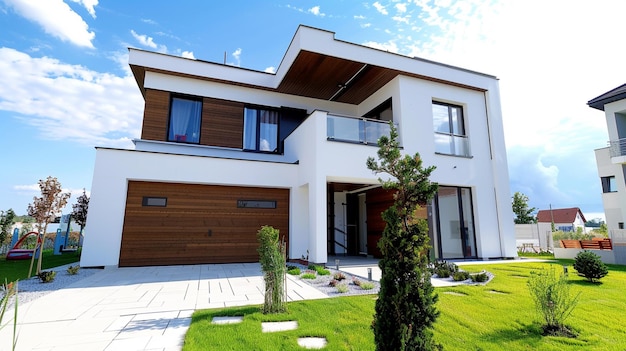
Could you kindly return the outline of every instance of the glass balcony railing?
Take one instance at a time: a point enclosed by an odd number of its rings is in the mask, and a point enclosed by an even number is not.
[[[615,157],[626,156],[626,138],[625,138],[613,141],[609,141],[609,147],[610,155],[611,157]]]
[[[435,151],[442,154],[458,156],[466,157],[470,157],[469,142],[468,138],[465,136],[461,136],[446,134],[435,133]]]
[[[328,140],[367,144],[377,144],[379,138],[384,135],[389,136],[390,130],[389,122],[363,118],[347,117],[332,115],[327,115],[327,136]]]

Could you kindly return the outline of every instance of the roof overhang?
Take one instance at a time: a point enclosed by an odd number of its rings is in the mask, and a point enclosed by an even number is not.
[[[252,70],[223,64],[191,59],[134,49],[129,49],[129,64],[139,87],[144,94],[144,81],[146,72],[150,71],[272,91],[287,94],[358,105],[368,97],[399,75],[408,76],[462,87],[480,91],[487,91],[497,79],[492,76],[426,60],[413,58],[334,39],[334,33],[300,25],[275,74]]]
[[[599,110],[604,111],[604,106],[610,103],[621,100],[626,99],[626,84],[624,84],[607,92],[593,99],[589,100],[587,104],[591,107]]]

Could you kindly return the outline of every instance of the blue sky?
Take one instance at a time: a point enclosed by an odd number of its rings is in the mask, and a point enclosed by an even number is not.
[[[593,149],[605,147],[608,139],[603,112],[588,108],[585,102],[624,83],[625,75],[622,17],[626,10],[626,1],[571,1],[567,0],[483,1],[419,0],[405,1],[289,0],[281,1],[188,1],[0,0],[0,210],[11,208],[24,215],[28,205],[39,192],[36,182],[52,174],[73,194],[70,205],[84,188],[90,190],[96,146],[132,147],[131,140],[140,136],[143,100],[127,64],[127,47],[132,47],[218,62],[263,71],[276,69],[299,23],[335,32],[338,39],[496,75],[499,79],[512,193],[519,190],[529,196],[531,205],[539,209],[580,206],[587,218],[603,217],[600,186]]]

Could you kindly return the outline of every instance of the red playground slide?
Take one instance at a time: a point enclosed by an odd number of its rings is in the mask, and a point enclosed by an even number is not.
[[[17,241],[13,248],[8,251],[6,256],[6,260],[20,260],[29,259],[33,256],[34,249],[22,249],[21,246],[26,238],[32,235],[37,235],[38,237],[38,232],[29,232]],[[39,247],[41,242],[41,238],[38,238],[37,247]]]

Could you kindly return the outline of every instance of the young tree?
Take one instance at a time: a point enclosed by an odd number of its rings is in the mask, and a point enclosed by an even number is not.
[[[532,214],[536,209],[535,207],[529,208],[528,206],[529,198],[524,194],[519,192],[515,192],[512,198],[512,207],[513,211],[516,216],[515,221],[514,219],[515,224],[527,224],[536,223],[536,218]]]
[[[10,231],[15,221],[16,216],[14,211],[11,208],[5,212],[6,211],[0,211],[0,245],[4,244],[7,239],[10,235]]]
[[[264,276],[265,290],[263,312],[265,314],[286,312],[287,308],[286,301],[286,246],[285,242],[280,240],[278,230],[270,226],[264,226],[257,232],[257,238],[259,242],[259,246],[258,251],[259,255],[259,259]]]
[[[429,254],[429,246],[428,226],[426,220],[415,217],[416,209],[429,203],[438,189],[438,184],[430,182],[429,177],[435,167],[423,168],[419,154],[401,156],[395,127],[391,124],[390,137],[382,136],[378,142],[379,148],[378,153],[379,163],[371,157],[367,159],[367,167],[376,174],[387,173],[393,178],[386,180],[379,179],[384,189],[395,190],[393,205],[381,214],[387,224],[378,245],[383,256],[379,263],[382,273],[379,296],[375,305],[375,314],[372,326],[375,336],[376,350],[435,350],[441,348],[433,339],[432,326],[439,314],[435,307],[437,296],[431,283],[431,275],[428,270]]]
[[[39,235],[40,249],[35,248],[35,252],[38,252],[38,261],[36,270],[36,274],[41,273],[42,256],[44,237],[49,223],[54,220],[56,216],[60,214],[62,210],[67,203],[70,193],[62,193],[62,188],[60,182],[54,177],[49,176],[46,180],[39,180],[39,186],[41,193],[41,197],[33,197],[33,203],[28,205],[28,215],[34,218],[37,224],[37,228]],[[31,274],[35,255],[33,254],[30,264],[28,278]]]
[[[89,198],[86,194],[85,188],[83,190],[83,194],[76,199],[76,203],[72,205],[73,209],[71,216],[74,220],[80,227],[80,234],[82,237],[83,230],[86,224],[88,209],[89,202]]]

